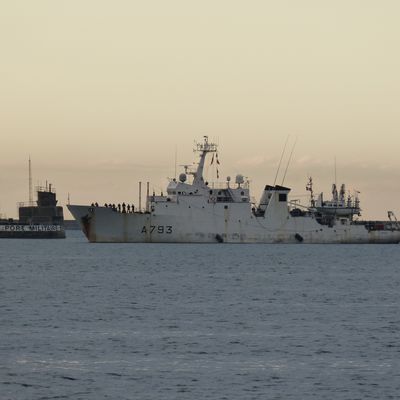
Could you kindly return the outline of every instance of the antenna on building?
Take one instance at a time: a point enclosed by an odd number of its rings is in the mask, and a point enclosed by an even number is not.
[[[33,195],[32,178],[32,173],[31,162],[31,158],[29,154],[29,202],[30,204],[33,203]]]

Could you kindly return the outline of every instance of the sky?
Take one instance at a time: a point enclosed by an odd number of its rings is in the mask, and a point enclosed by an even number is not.
[[[324,190],[327,198],[336,174],[338,183],[345,182],[350,191],[360,191],[364,218],[386,218],[387,209],[400,213],[400,122],[399,118],[400,102],[400,2],[396,0],[282,0],[276,1],[262,0],[152,0],[146,1],[124,0],[3,0],[0,13],[0,213],[14,218],[17,214],[17,202],[28,200],[28,158],[32,158],[34,185],[52,182],[57,189],[60,205],[66,205],[68,196],[73,204],[138,202],[138,181],[149,182],[152,189],[159,193],[174,175],[176,151],[179,165],[194,162],[193,143],[206,135],[219,143],[220,173],[222,178],[240,173],[250,178],[253,197],[259,199],[264,185],[273,183],[285,141],[289,140],[278,183],[282,183],[290,152],[296,142],[284,184],[292,188],[292,197],[307,202],[305,187],[309,175],[314,178],[316,192]],[[208,167],[209,181],[216,174]]]

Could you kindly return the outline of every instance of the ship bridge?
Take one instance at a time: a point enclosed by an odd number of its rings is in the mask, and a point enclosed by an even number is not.
[[[250,203],[249,182],[240,174],[237,175],[234,184],[231,183],[231,178],[228,176],[225,183],[217,182],[210,183],[204,180],[204,170],[206,159],[208,154],[212,154],[211,164],[219,165],[217,144],[209,142],[208,136],[204,136],[204,142],[196,144],[194,151],[200,153],[200,158],[195,170],[192,170],[191,165],[183,165],[185,171],[179,175],[179,179],[172,179],[167,188],[167,196],[150,196],[150,203],[163,203],[167,202],[178,203],[183,199],[203,202],[204,203]]]

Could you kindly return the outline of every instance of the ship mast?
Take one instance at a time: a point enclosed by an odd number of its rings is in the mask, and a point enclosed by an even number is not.
[[[33,196],[32,179],[32,173],[31,162],[31,158],[29,155],[29,200],[30,206],[33,202]]]
[[[315,208],[315,200],[313,188],[313,181],[311,176],[310,175],[306,188],[307,191],[310,191],[310,199],[311,207]]]
[[[199,165],[198,163],[197,171],[192,175],[194,175],[194,179],[193,184],[196,185],[202,186],[204,183],[203,171],[204,171],[205,160],[208,153],[216,153],[217,151],[217,145],[214,143],[210,143],[208,139],[208,136],[204,136],[204,142],[202,143],[197,143],[196,146],[195,151],[196,151],[201,153],[200,158]]]

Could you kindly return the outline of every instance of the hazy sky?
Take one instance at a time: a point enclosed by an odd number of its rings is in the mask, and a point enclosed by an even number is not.
[[[174,153],[177,145],[180,164],[193,162],[192,142],[206,134],[220,142],[221,177],[239,172],[251,178],[254,197],[259,198],[263,184],[273,182],[281,151],[287,136],[298,141],[285,184],[293,188],[293,195],[303,195],[308,174],[313,175],[317,190],[329,192],[334,176],[334,160],[336,156],[338,180],[360,191],[365,218],[384,218],[388,208],[400,213],[400,50],[400,0],[275,0],[212,0],[165,0],[161,1],[107,0],[3,0],[0,13],[0,213],[16,216],[16,202],[28,199],[27,161],[30,153],[34,168],[34,183],[52,181],[57,188],[60,203],[65,204],[69,192],[73,203],[137,201],[137,182],[149,180],[157,192],[166,186],[166,177],[174,175]]]

